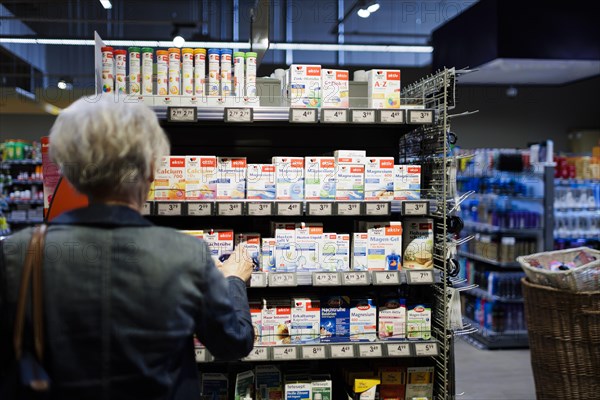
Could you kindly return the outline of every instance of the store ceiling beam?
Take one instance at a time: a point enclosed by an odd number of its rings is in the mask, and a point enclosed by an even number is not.
[[[198,22],[190,21],[177,21],[161,19],[162,20],[126,20],[104,19],[69,18],[53,18],[31,17],[0,16],[0,20],[18,20],[24,22],[46,22],[66,24],[74,23],[105,24],[109,22],[116,25],[164,25],[168,26],[175,25],[179,25],[185,27],[196,27]]]

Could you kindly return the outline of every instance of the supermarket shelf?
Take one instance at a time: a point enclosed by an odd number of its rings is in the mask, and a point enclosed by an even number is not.
[[[527,330],[521,330],[517,331],[515,330],[502,332],[498,332],[488,329],[481,327],[480,323],[474,321],[469,318],[463,316],[464,321],[469,324],[473,327],[478,329],[479,334],[488,338],[494,338],[504,336],[523,336],[523,335],[527,336]]]
[[[520,264],[517,262],[501,262],[484,257],[474,254],[463,251],[459,251],[458,254],[459,256],[486,263],[495,266],[505,268],[520,268]]]
[[[509,335],[505,335],[493,337],[483,336],[480,332],[476,332],[469,335],[460,336],[460,338],[464,340],[468,343],[480,349],[494,350],[495,349],[506,349],[529,348],[528,334]]]
[[[600,210],[600,207],[595,206],[585,207],[559,207],[561,208],[554,206],[554,211],[556,216],[556,213],[563,213],[575,211],[596,211]]]
[[[6,200],[7,204],[22,205],[41,205],[45,204],[43,199],[31,199],[27,200],[17,199],[8,199]]]
[[[499,233],[512,235],[519,236],[525,236],[540,235],[544,232],[542,228],[531,228],[515,229],[503,228],[484,223],[469,221],[464,221],[464,227],[467,229],[474,230],[483,233]]]
[[[43,223],[43,219],[26,220],[16,219],[17,220],[13,219],[7,218],[7,223],[10,224],[16,225],[21,224],[38,224]]]
[[[42,161],[40,160],[35,160],[28,159],[24,160],[7,160],[0,162],[0,164],[3,168],[7,168],[11,166],[18,165],[42,165]]]
[[[465,293],[473,295],[477,297],[486,299],[488,300],[501,302],[506,303],[523,303],[523,298],[513,298],[491,295],[486,291],[478,287],[464,291]]]
[[[600,184],[600,180],[596,179],[579,179],[571,178],[569,179],[555,179],[554,181],[556,186],[569,185],[581,185],[596,184]]]
[[[542,197],[535,197],[519,196],[509,195],[490,193],[483,193],[485,194],[478,193],[474,193],[468,197],[469,199],[492,200],[499,198],[505,198],[516,201],[543,202],[544,198]]]
[[[439,343],[435,340],[410,341],[406,340],[390,341],[383,341],[378,340],[370,342],[344,342],[278,345],[274,346],[255,346],[249,355],[241,360],[250,362],[273,361],[316,360],[359,358],[369,359],[373,358],[404,357],[433,357],[439,355]],[[195,347],[196,362],[203,363],[216,361],[205,347]]]
[[[12,180],[12,185],[42,185],[44,181],[40,180]]]

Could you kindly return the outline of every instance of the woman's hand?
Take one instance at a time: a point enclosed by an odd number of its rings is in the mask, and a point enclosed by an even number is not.
[[[239,278],[246,282],[250,279],[253,269],[252,257],[248,251],[248,247],[246,242],[241,242],[236,248],[229,258],[223,262],[220,268],[221,271],[225,277],[234,276]]]

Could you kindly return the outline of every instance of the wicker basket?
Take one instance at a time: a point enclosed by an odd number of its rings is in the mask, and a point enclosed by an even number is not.
[[[576,292],[600,290],[600,251],[584,247],[580,247],[571,249],[538,253],[530,255],[518,257],[517,260],[521,265],[527,276],[530,282],[559,289],[570,290]],[[542,264],[549,264],[553,259],[564,263],[571,262],[582,250],[596,258],[596,261],[591,262],[575,269],[567,271],[552,271],[542,268],[538,268],[531,265],[531,261],[535,260]]]
[[[527,279],[523,277],[522,282],[531,353],[531,361],[538,400],[554,400],[558,399],[581,400],[600,399],[600,291],[575,293],[530,283]]]

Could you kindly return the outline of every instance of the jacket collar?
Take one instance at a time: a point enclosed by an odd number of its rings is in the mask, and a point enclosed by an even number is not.
[[[77,209],[63,213],[48,223],[55,225],[84,225],[104,227],[112,227],[135,226],[142,227],[153,226],[153,224],[147,220],[140,214],[136,211],[126,206],[99,204],[92,204],[86,207]]]

